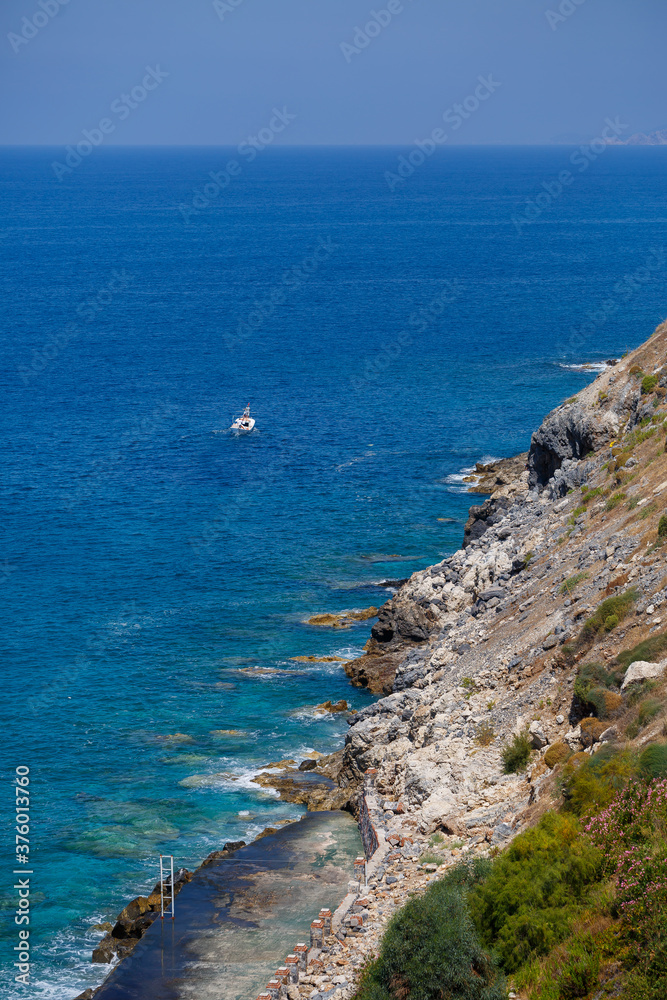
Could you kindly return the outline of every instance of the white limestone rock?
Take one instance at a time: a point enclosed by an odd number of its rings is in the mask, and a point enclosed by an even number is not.
[[[621,688],[623,692],[630,684],[649,679],[654,679],[663,677],[667,664],[667,658],[657,663],[651,663],[647,661],[636,661],[632,663],[626,672]]]

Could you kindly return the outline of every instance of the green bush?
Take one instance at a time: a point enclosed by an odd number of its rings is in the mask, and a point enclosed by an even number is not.
[[[532,749],[532,744],[531,739],[528,733],[526,731],[514,736],[511,742],[503,747],[501,753],[505,774],[516,773],[524,769],[529,761]]]
[[[580,954],[571,957],[561,972],[558,979],[558,995],[563,1000],[576,1000],[587,996],[598,981],[600,962],[599,952],[591,951],[584,951]]]
[[[619,623],[619,616],[616,614],[611,614],[605,619],[604,624],[605,631],[612,631]]]
[[[587,815],[596,810],[607,806],[617,793],[622,790],[637,773],[637,764],[634,752],[629,749],[606,744],[591,756],[582,755],[578,767],[574,768],[566,767],[562,787],[566,810],[573,812],[578,816]]]
[[[657,375],[647,375],[643,377],[641,385],[641,390],[642,394],[647,394],[653,391],[658,384],[659,378]]]
[[[599,634],[605,630],[607,620],[613,616],[618,619],[617,624],[622,621],[639,598],[639,593],[634,587],[621,594],[608,598],[599,605],[594,614],[585,623],[578,638],[579,645],[591,645]]]
[[[579,667],[575,680],[573,693],[585,706],[593,709],[598,718],[605,718],[618,708],[618,699],[609,696],[617,692],[624,675],[624,670],[620,669],[611,672],[604,666],[598,663],[588,663]]]
[[[467,891],[489,872],[490,862],[459,866],[445,878],[433,884],[423,896],[414,898],[393,917],[384,936],[379,957],[365,970],[356,995],[357,1000],[395,1000],[400,997],[415,1000],[442,1000],[448,998],[459,1000],[505,1000],[507,990],[504,978],[490,953],[481,945],[467,906]]]
[[[591,688],[587,695],[587,704],[592,707],[598,719],[607,719],[615,715],[621,707],[623,700],[620,694],[610,690],[601,687]]]
[[[667,537],[667,515],[662,515],[659,522],[658,527],[658,537],[662,539]]]
[[[654,697],[648,697],[641,702],[639,708],[638,720],[640,727],[645,725],[653,719],[660,711],[662,707],[662,702]]]
[[[651,662],[657,662],[667,650],[667,631],[653,635],[645,640],[628,650],[625,650],[618,654],[615,662],[621,666],[625,670],[634,662],[640,660]]]
[[[639,758],[639,769],[643,777],[649,780],[667,778],[667,744],[661,743],[649,744],[643,751]]]
[[[622,492],[618,492],[612,496],[607,499],[606,503],[605,508],[608,512],[613,510],[623,502],[626,498],[626,494]]]
[[[578,822],[572,815],[546,813],[537,826],[517,836],[510,845],[495,861],[489,877],[470,892],[469,901],[471,912],[484,944],[495,949],[506,972],[513,972],[533,958],[547,953],[568,935],[575,919],[580,915],[587,900],[590,887],[599,879],[602,868],[602,853],[582,837]]]
[[[569,596],[571,596],[575,589],[583,580],[587,579],[588,575],[587,571],[582,571],[575,574],[567,579],[561,584],[560,593]]]

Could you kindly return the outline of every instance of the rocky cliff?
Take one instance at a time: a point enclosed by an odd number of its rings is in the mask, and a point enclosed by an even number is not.
[[[630,618],[596,634],[585,655],[606,662],[622,648],[635,645],[661,627],[659,609],[667,595],[664,550],[655,546],[667,491],[667,458],[665,452],[665,387],[667,383],[667,324],[663,324],[645,344],[597,377],[594,382],[549,414],[533,436],[526,462],[482,504],[472,507],[462,548],[438,564],[414,574],[381,610],[364,657],[346,668],[353,679],[387,695],[352,718],[345,749],[342,777],[351,786],[371,768],[380,794],[386,797],[396,833],[462,832],[481,842],[511,833],[527,821],[534,803],[553,786],[543,757],[550,744],[564,743],[574,750],[590,749],[591,741],[581,729],[582,708],[572,694],[577,661],[585,652],[579,640],[583,625],[603,600],[634,585],[639,593]],[[500,749],[514,732],[529,728],[537,756],[527,775],[504,775]]]

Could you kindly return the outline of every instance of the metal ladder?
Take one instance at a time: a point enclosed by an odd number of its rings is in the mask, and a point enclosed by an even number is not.
[[[175,917],[174,907],[175,899],[174,872],[174,859],[173,855],[164,855],[160,854],[160,883],[161,905],[161,919],[164,919],[165,915],[171,916],[172,921]],[[165,892],[164,887],[165,879],[168,874],[170,878],[170,885],[171,889],[170,896],[170,902],[165,910]]]

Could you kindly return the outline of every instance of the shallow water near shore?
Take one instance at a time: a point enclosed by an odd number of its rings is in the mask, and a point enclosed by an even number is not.
[[[186,225],[177,207],[225,160],[226,150],[101,150],[61,185],[49,170],[54,151],[3,149],[0,205],[5,256],[2,451],[4,540],[0,560],[4,633],[3,774],[10,783],[18,765],[31,767],[33,996],[42,1000],[69,1000],[109,971],[89,962],[100,933],[90,929],[156,883],[160,851],[190,869],[227,840],[250,839],[270,824],[302,813],[250,780],[263,763],[341,747],[347,726],[344,717],[317,715],[316,704],[345,697],[353,708],[369,703],[369,695],[350,687],[340,662],[298,662],[296,656],[358,655],[369,634],[369,622],[334,631],[305,624],[311,614],[380,605],[391,593],[378,583],[407,576],[458,548],[470,498],[459,477],[480,458],[521,452],[545,413],[596,375],[570,366],[603,361],[644,340],[664,314],[664,268],[626,295],[613,289],[661,248],[667,225],[664,185],[665,149],[610,148],[540,220],[517,231],[510,216],[568,161],[568,149],[454,149],[429,163],[393,195],[383,180],[400,150],[272,150],[257,160],[228,195]],[[11,974],[15,892],[5,883],[2,968]],[[259,429],[247,437],[221,433],[249,400]],[[336,249],[297,281],[292,270],[309,260],[322,240]],[[278,287],[286,299],[269,315],[247,319]],[[610,296],[619,308],[581,333]],[[0,1000],[16,996],[8,977],[0,986]],[[3,860],[12,871],[11,843],[4,839]]]
[[[239,1000],[259,994],[298,941],[309,943],[310,924],[322,907],[334,911],[345,894],[353,872],[354,858],[363,850],[357,825],[349,814],[338,812],[310,813],[299,822],[237,851],[234,856],[202,869],[176,898],[175,920],[155,921],[141,941],[141,949],[120,964],[99,994],[100,1000]]]

